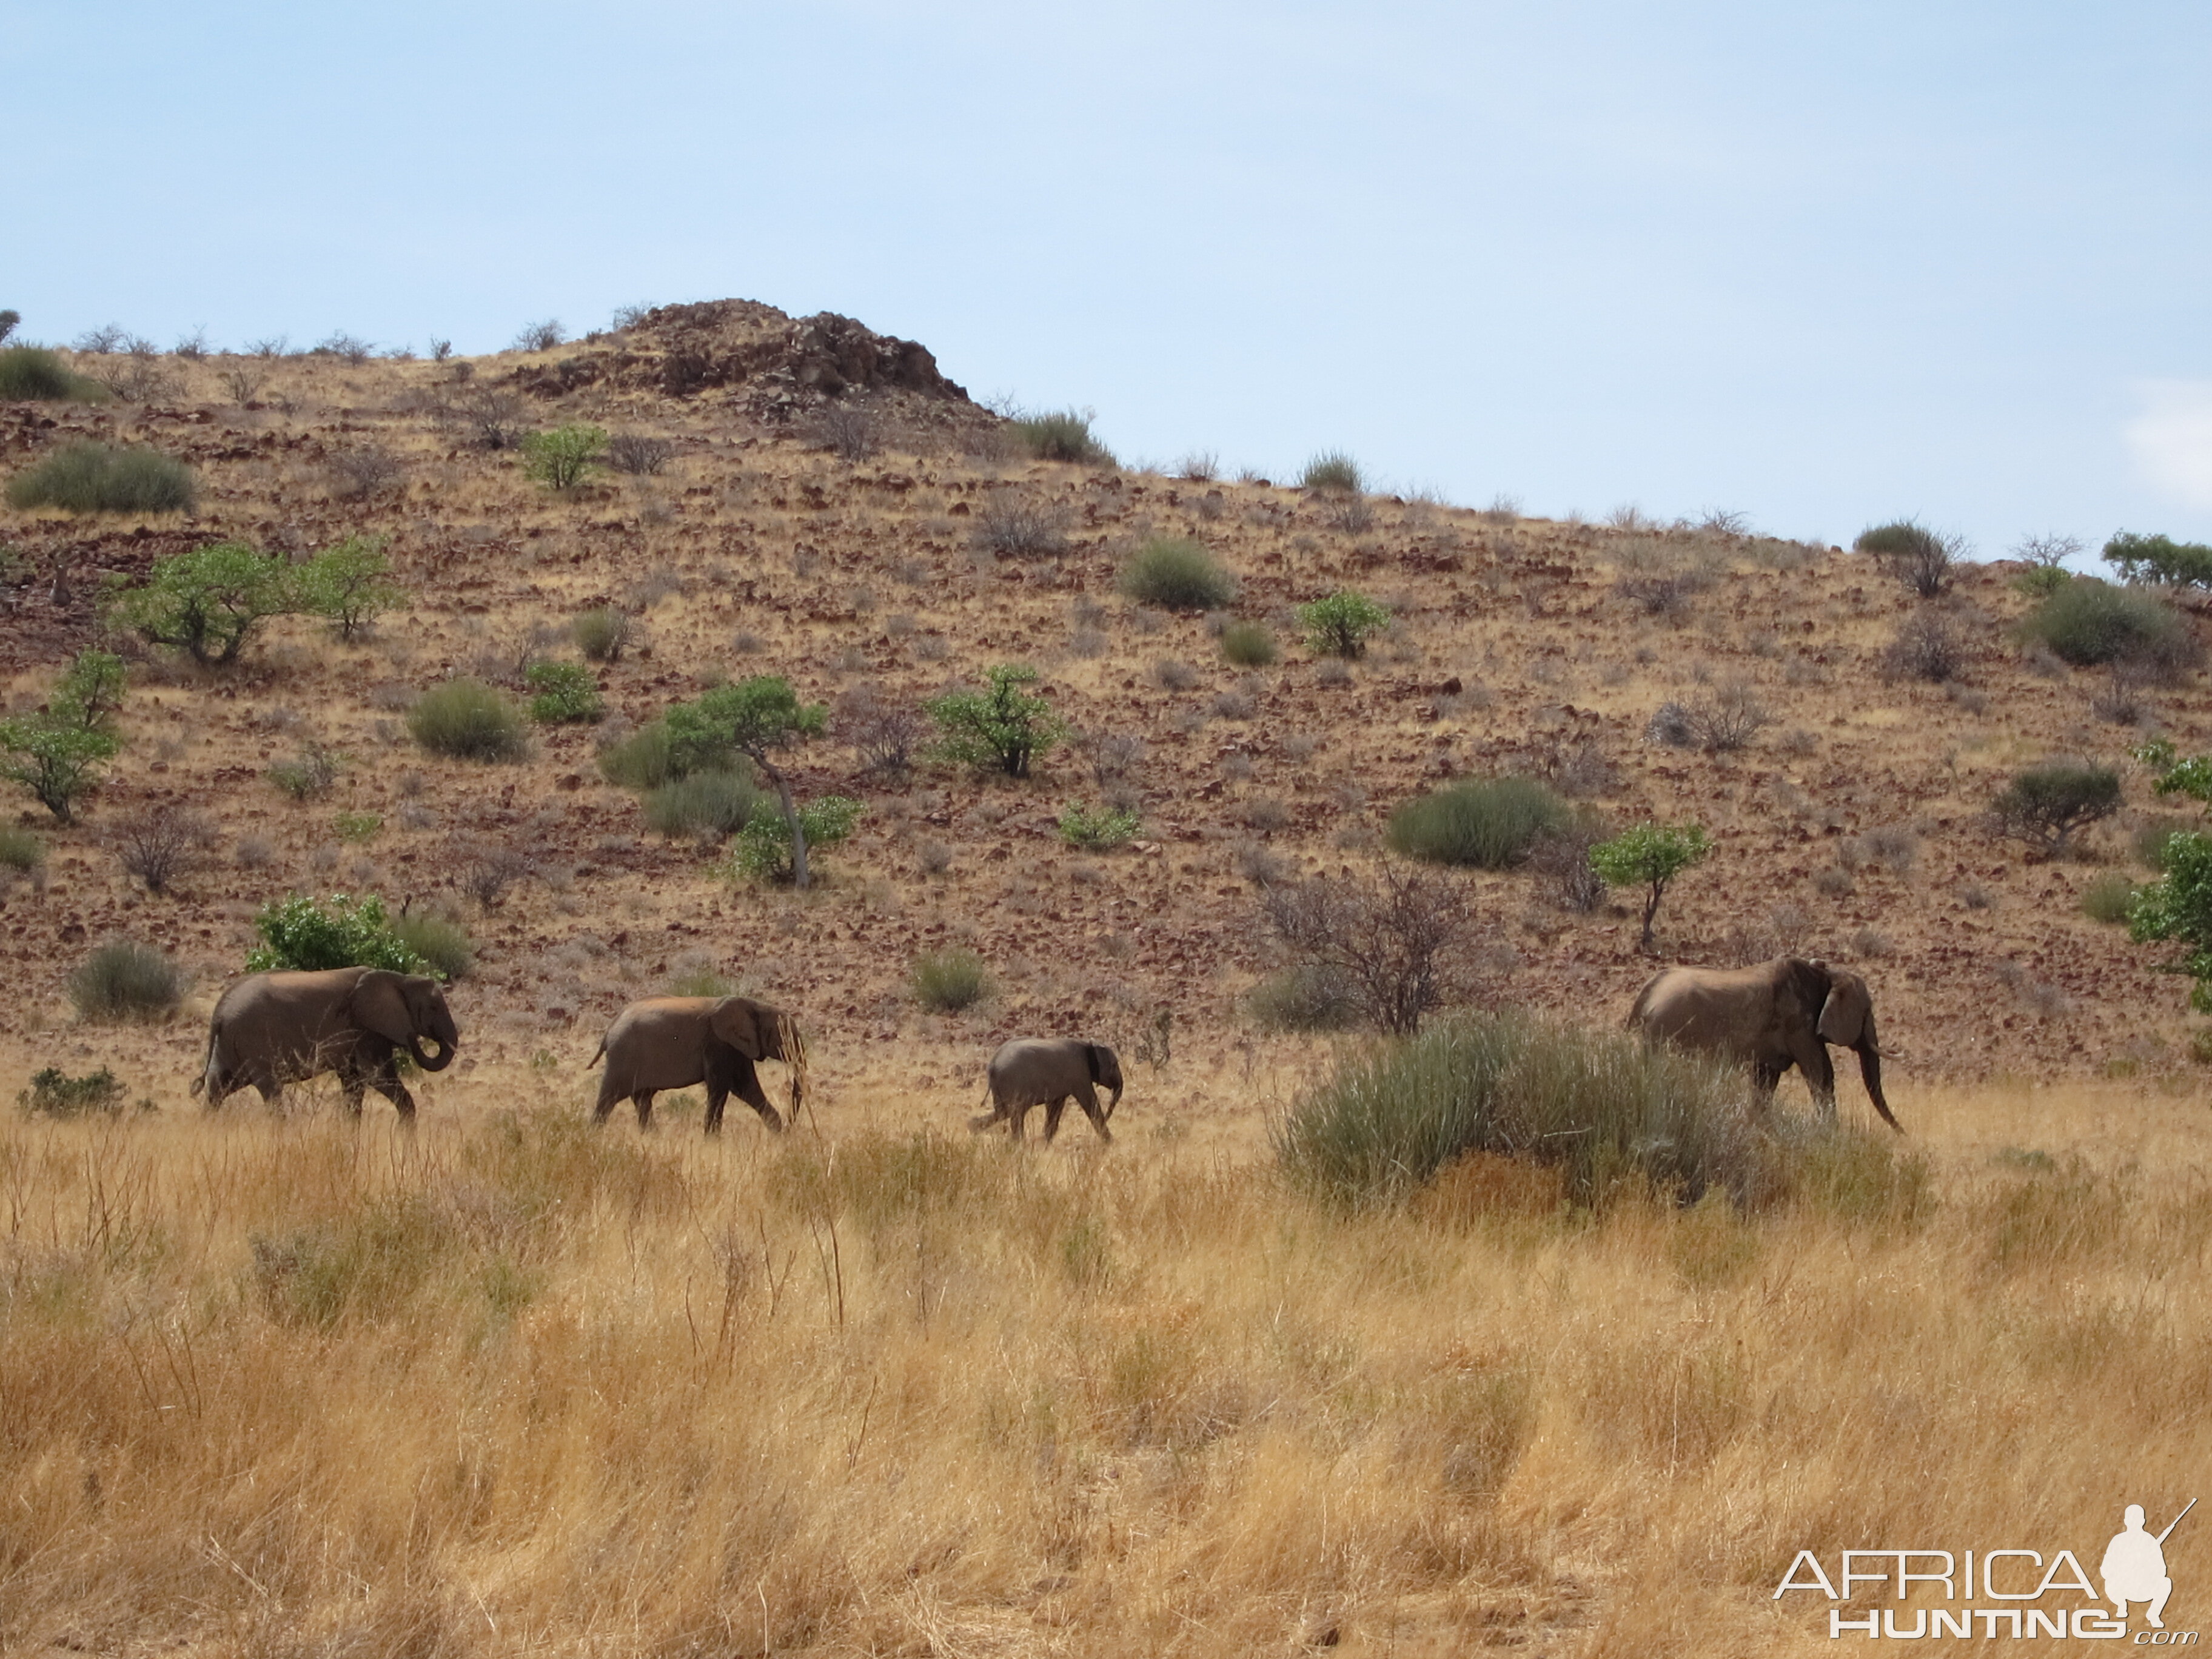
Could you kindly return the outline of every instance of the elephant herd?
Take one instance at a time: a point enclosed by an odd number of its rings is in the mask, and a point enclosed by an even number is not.
[[[213,1012],[204,1069],[191,1088],[212,1107],[249,1085],[273,1104],[288,1084],[335,1072],[349,1113],[359,1115],[366,1090],[382,1093],[410,1121],[416,1106],[395,1065],[402,1050],[427,1072],[450,1065],[459,1040],[453,1017],[435,980],[354,966],[325,971],[257,973],[227,989]],[[1793,1066],[1802,1070],[1821,1112],[1832,1119],[1836,1103],[1830,1043],[1855,1050],[1869,1099],[1886,1123],[1902,1132],[1883,1095],[1871,993],[1861,975],[1815,960],[1784,957],[1741,969],[1668,968],[1646,982],[1626,1022],[1650,1041],[1717,1054],[1747,1067],[1764,1100]],[[608,1027],[586,1069],[605,1062],[593,1118],[603,1122],[623,1098],[633,1102],[641,1127],[649,1126],[656,1093],[705,1085],[707,1133],[719,1133],[727,1098],[736,1094],[775,1132],[786,1127],[755,1069],[764,1060],[781,1061],[791,1074],[790,1121],[805,1103],[806,1048],[795,1022],[784,1012],[743,997],[658,997],[629,1004]],[[1045,1107],[1044,1139],[1054,1139],[1068,1100],[1078,1103],[1103,1141],[1125,1085],[1112,1048],[1074,1038],[1010,1040],[995,1052],[988,1068],[988,1112],[969,1123],[978,1132],[1003,1123],[1018,1141],[1031,1108]]]

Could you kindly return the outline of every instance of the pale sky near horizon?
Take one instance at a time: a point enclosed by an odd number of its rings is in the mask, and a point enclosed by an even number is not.
[[[165,345],[202,325],[216,345],[349,331],[386,345],[495,350],[540,317],[584,332],[626,303],[745,296],[800,314],[830,309],[924,343],[972,393],[1095,410],[1097,430],[1127,461],[1170,462],[1193,449],[1284,479],[1317,450],[1348,450],[1380,481],[1479,506],[1504,493],[1534,514],[1741,510],[1768,532],[1845,542],[1867,523],[1913,514],[1996,556],[2026,532],[2073,532],[2095,547],[2119,527],[2212,540],[2212,349],[2203,310],[2212,156],[2212,12],[2185,3],[1631,3],[1629,0],[1370,4],[808,5],[397,0],[378,6],[4,0],[0,303],[23,313],[23,336],[58,344],[111,320]]]

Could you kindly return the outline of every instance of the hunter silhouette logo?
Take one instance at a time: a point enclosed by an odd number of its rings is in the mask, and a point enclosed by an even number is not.
[[[1866,1607],[1862,1617],[1848,1617],[1840,1607],[1829,1609],[1829,1635],[1917,1639],[1933,1635],[2130,1640],[2130,1606],[2142,1606],[2146,1626],[2132,1633],[2132,1646],[2196,1646],[2198,1632],[2167,1630],[2162,1616],[2173,1589],[2163,1546],[2197,1501],[2193,1498],[2160,1533],[2148,1532],[2142,1504],[2125,1505],[2122,1530],[2112,1537],[2099,1564],[2102,1595],[2072,1549],[2050,1553],[2020,1547],[1954,1552],[1934,1549],[1850,1549],[1840,1553],[1838,1573],[1832,1579],[1814,1551],[1800,1550],[1773,1595],[1775,1601],[1796,1589],[1815,1591],[1832,1601],[1847,1601],[1869,1585],[1895,1586],[1894,1601],[1907,1601],[1914,1584],[1924,1586],[1909,1626],[1900,1624],[1899,1607]]]

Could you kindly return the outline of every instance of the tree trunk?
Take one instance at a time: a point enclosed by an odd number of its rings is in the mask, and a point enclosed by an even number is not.
[[[757,765],[776,787],[791,842],[793,886],[803,890],[810,886],[807,851],[803,825],[787,780],[779,769],[757,754],[753,758]]]

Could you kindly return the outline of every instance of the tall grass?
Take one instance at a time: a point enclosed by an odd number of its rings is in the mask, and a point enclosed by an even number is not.
[[[113,513],[159,513],[190,510],[196,503],[197,489],[191,469],[180,461],[150,450],[79,441],[56,451],[9,480],[5,495],[10,505],[25,509],[52,506],[75,514]]]
[[[1140,603],[1171,611],[1195,611],[1221,609],[1234,599],[1237,585],[1230,572],[1200,543],[1185,538],[1154,537],[1140,546],[1124,566],[1118,579],[1121,592]]]
[[[651,787],[642,798],[647,823],[657,832],[672,838],[730,836],[744,829],[767,797],[748,775],[739,772],[710,771],[694,774]]]
[[[1089,414],[1068,410],[1015,417],[1008,422],[1008,430],[1017,444],[1034,459],[1111,467],[1117,464],[1111,452],[1091,431]]]

